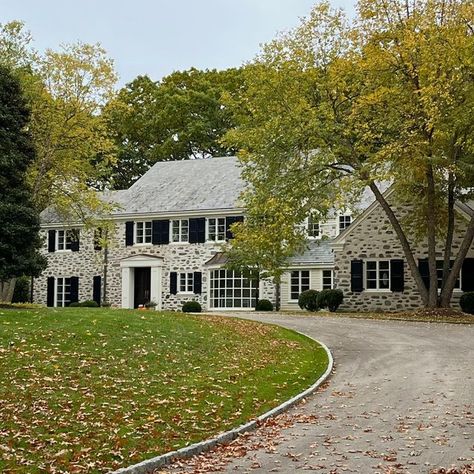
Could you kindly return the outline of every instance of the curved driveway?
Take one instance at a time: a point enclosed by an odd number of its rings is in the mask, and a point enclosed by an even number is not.
[[[242,457],[235,457],[225,468],[225,472],[256,473],[309,471],[332,474],[349,472],[364,473],[426,473],[437,467],[470,464],[474,459],[474,326],[365,320],[342,318],[237,313],[237,316],[277,324],[300,331],[324,342],[331,350],[335,359],[335,370],[326,389],[320,391],[289,412],[295,422],[275,432],[274,446],[268,444],[268,436],[258,431],[248,437],[245,443],[254,447]],[[221,467],[222,453],[206,454],[205,466]],[[187,467],[172,468],[173,472],[193,472],[193,463]]]

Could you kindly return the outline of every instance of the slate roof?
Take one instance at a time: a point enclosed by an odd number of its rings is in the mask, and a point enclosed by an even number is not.
[[[330,265],[334,265],[334,254],[330,244],[330,239],[323,239],[321,240],[312,240],[308,242],[306,250],[302,253],[294,256],[289,260],[288,266],[297,265],[325,264]]]

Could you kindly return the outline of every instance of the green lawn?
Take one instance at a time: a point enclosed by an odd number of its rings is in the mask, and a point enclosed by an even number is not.
[[[102,309],[62,309],[0,310],[0,472],[101,472],[125,466],[211,436],[255,417],[309,386],[327,369],[327,356],[322,348],[309,339],[285,329],[242,320],[199,315]]]

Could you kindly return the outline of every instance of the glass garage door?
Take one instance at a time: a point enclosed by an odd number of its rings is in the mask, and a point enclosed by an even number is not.
[[[219,269],[210,271],[210,308],[233,309],[245,309],[254,308],[256,303],[256,282],[243,277],[242,273],[223,269]]]

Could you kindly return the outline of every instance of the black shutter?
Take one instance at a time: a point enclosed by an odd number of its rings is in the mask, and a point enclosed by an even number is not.
[[[55,252],[56,248],[56,230],[49,230],[48,233],[48,252]]]
[[[134,243],[134,221],[127,221],[125,225],[125,245],[128,246],[132,246]]]
[[[74,230],[69,231],[69,233],[71,240],[71,251],[75,252],[78,251],[79,251],[79,242],[80,232],[78,229],[74,229]]]
[[[94,232],[94,250],[98,251],[102,250],[101,241],[103,233],[103,229],[101,228],[97,228]]]
[[[100,307],[101,303],[101,276],[94,276],[93,279],[93,299]]]
[[[420,274],[426,288],[429,289],[430,285],[429,268],[428,260],[426,259],[419,259],[418,264]]]
[[[205,236],[206,218],[189,218],[189,243],[205,243]]]
[[[351,260],[351,292],[362,292],[364,288],[363,287],[363,260]]]
[[[226,217],[226,239],[229,240],[233,238],[233,234],[231,230],[230,229],[231,225],[237,222],[243,222],[243,216],[228,216],[230,217]]]
[[[55,282],[55,278],[53,277],[48,277],[47,280],[47,306],[49,307],[53,307],[54,305],[54,300]]]
[[[176,295],[177,293],[177,273],[175,272],[170,272],[170,294]]]
[[[193,292],[196,294],[201,294],[202,292],[202,272],[194,272],[193,279]]]
[[[170,240],[169,230],[170,226],[170,220],[153,220],[152,223],[152,242],[154,245],[165,244],[169,244]]]
[[[392,259],[390,263],[391,274],[390,277],[390,288],[392,292],[404,292],[404,261],[401,259]]]
[[[461,279],[462,287],[462,291],[468,292],[469,291],[474,291],[474,258],[465,258],[462,267]]]
[[[71,277],[70,280],[70,301],[71,303],[80,301],[79,300],[79,278],[77,277]]]

